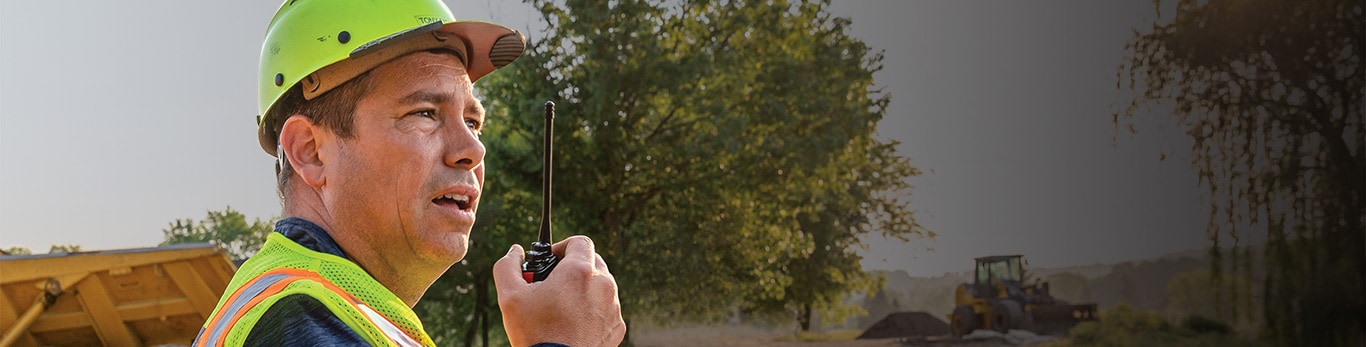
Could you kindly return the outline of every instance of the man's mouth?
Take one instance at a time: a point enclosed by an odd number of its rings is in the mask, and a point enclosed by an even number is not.
[[[450,193],[451,194],[446,194],[432,200],[433,203],[444,206],[454,205],[461,210],[468,210],[470,207],[470,196],[466,195]]]

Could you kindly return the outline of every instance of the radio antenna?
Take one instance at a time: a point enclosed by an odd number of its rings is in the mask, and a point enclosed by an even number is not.
[[[544,108],[545,130],[543,160],[543,205],[541,225],[538,241],[532,243],[531,249],[526,252],[527,258],[523,265],[523,277],[529,283],[543,281],[559,261],[552,251],[551,246],[553,242],[551,224],[553,148],[552,142],[553,134],[554,102],[546,101]]]

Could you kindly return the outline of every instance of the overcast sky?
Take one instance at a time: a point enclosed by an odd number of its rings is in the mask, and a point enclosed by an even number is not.
[[[1204,246],[1205,205],[1188,162],[1189,139],[1148,128],[1137,136],[1116,132],[1110,116],[1118,100],[1114,74],[1132,29],[1153,11],[1146,0],[1127,3],[1080,1],[836,1],[831,12],[852,19],[853,34],[886,54],[885,68],[874,77],[893,97],[879,136],[900,141],[899,151],[927,174],[910,180],[916,186],[910,198],[922,224],[939,237],[905,243],[870,239],[865,266],[872,269],[901,269],[920,276],[967,270],[976,255],[1026,253],[1034,266],[1060,266],[1140,259]],[[176,218],[202,219],[206,212],[230,206],[255,219],[279,215],[269,156],[259,149],[254,135],[256,108],[254,77],[265,27],[279,0],[188,1],[6,1],[0,2],[0,247],[23,246],[44,253],[51,244],[80,244],[86,250],[153,246],[161,241],[163,227]],[[497,21],[535,36],[537,15],[520,2],[448,1],[458,18]],[[1169,160],[1157,160],[1165,147]]]

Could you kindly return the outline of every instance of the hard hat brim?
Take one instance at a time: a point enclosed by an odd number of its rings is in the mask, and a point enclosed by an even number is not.
[[[471,82],[475,81],[493,71],[509,64],[523,54],[525,47],[525,39],[519,32],[498,24],[478,21],[457,21],[443,26],[440,30],[454,33],[459,37],[465,39],[465,45],[470,51],[470,60],[467,65],[467,69]]]

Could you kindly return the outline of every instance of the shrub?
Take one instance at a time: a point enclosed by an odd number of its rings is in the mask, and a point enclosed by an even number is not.
[[[1073,346],[1084,346],[1126,347],[1131,346],[1248,346],[1253,341],[1242,341],[1232,334],[1232,328],[1226,323],[1198,315],[1187,316],[1177,325],[1173,325],[1159,314],[1132,308],[1126,305],[1120,305],[1114,309],[1103,311],[1098,321],[1084,322],[1073,328],[1070,333]]]
[[[1206,334],[1227,335],[1232,333],[1232,327],[1227,323],[1196,314],[1192,314],[1184,318],[1181,324],[1182,328],[1196,334]]]

